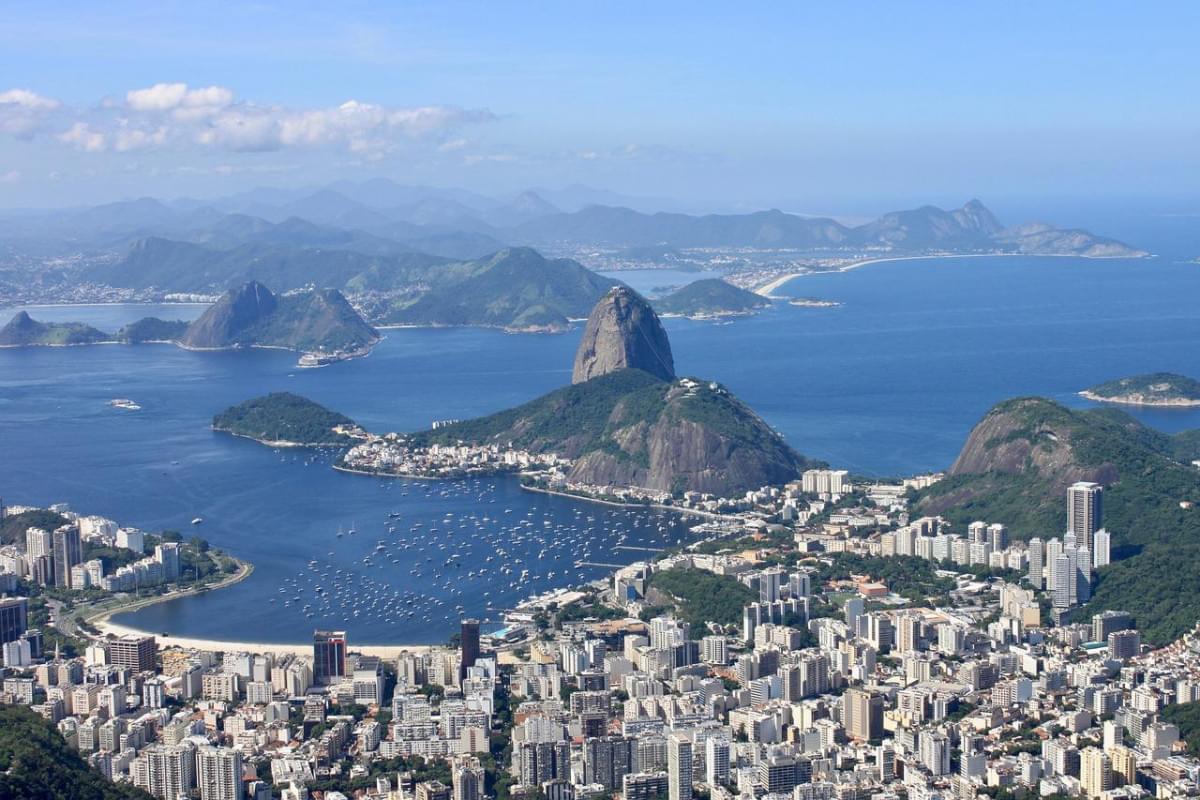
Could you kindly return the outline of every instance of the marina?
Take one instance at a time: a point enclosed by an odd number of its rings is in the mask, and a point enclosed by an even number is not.
[[[345,628],[353,641],[364,645],[444,643],[462,615],[494,620],[532,595],[606,578],[613,564],[633,563],[682,539],[703,517],[523,490],[515,476],[420,480],[366,477],[332,470],[335,453],[301,448],[273,448],[210,430],[212,414],[252,396],[287,389],[347,415],[369,430],[420,430],[434,419],[466,419],[516,405],[563,384],[577,337],[514,336],[467,328],[394,330],[365,358],[322,369],[298,369],[293,356],[283,351],[193,352],[167,347],[52,348],[0,351],[5,417],[0,439],[23,455],[22,467],[4,473],[4,500],[34,504],[61,502],[150,531],[170,530],[201,537],[256,566],[254,574],[237,585],[119,615],[112,622],[175,637],[222,641],[303,642],[316,627]],[[942,468],[952,461],[967,430],[991,404],[1011,394],[1043,394],[1079,407],[1078,389],[1144,366],[1196,332],[1199,323],[1183,285],[1200,291],[1200,273],[1184,264],[1077,263],[1067,259],[950,259],[878,265],[837,275],[802,277],[779,291],[839,299],[845,308],[820,320],[786,303],[727,327],[681,319],[667,321],[683,374],[700,372],[730,387],[802,452],[863,474],[906,474]],[[1164,431],[1196,427],[1200,414],[1186,409],[1133,409],[1135,417]],[[1092,306],[1046,311],[1084,269],[1095,287]],[[142,306],[89,308],[89,321],[110,330],[146,314]],[[135,398],[142,411],[128,414],[108,407],[111,398]],[[1183,352],[1171,369],[1200,374],[1200,362]],[[1075,359],[1083,339],[1113,343]],[[74,317],[78,308],[41,311]],[[942,355],[939,363],[922,356],[934,348]],[[633,283],[654,278],[625,273]]]

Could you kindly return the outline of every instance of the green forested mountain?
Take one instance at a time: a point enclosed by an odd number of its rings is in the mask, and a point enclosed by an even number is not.
[[[98,329],[81,323],[46,323],[33,320],[26,311],[19,311],[0,331],[0,346],[60,346],[86,344],[92,344],[112,338]]]
[[[354,440],[331,430],[336,426],[354,426],[353,421],[306,398],[287,392],[279,392],[245,401],[214,416],[212,424],[214,429],[254,439],[265,443],[284,442],[299,445],[337,446],[350,444]]]
[[[554,391],[516,408],[414,435],[417,443],[462,441],[507,444],[537,452],[554,452],[576,460],[569,479],[593,485],[631,486],[671,493],[693,490],[729,496],[762,486],[794,480],[809,462],[794,451],[755,414],[720,385],[691,380],[664,381],[638,369],[623,369]]]
[[[564,329],[569,320],[585,317],[599,298],[618,281],[595,274],[571,259],[547,259],[530,248],[510,248],[486,258],[460,265],[455,272],[445,272],[424,292],[414,297],[397,300],[378,310],[380,324],[447,325],[474,325],[515,329],[538,328]]]
[[[327,289],[276,295],[258,282],[252,281],[226,293],[198,319],[189,326],[181,341],[185,347],[204,349],[244,346],[267,346],[306,351],[323,350],[328,351],[357,349],[371,345],[379,339],[378,333],[361,317],[337,290]]]
[[[111,782],[85,762],[77,749],[69,746],[51,723],[22,706],[0,706],[0,797],[18,800],[153,800],[151,795],[130,785]]]
[[[1102,609],[1124,609],[1134,614],[1139,627],[1151,642],[1164,643],[1192,627],[1200,617],[1200,597],[1195,590],[1195,576],[1200,570],[1200,511],[1189,504],[1200,500],[1200,471],[1181,460],[1198,441],[1193,433],[1170,436],[1148,428],[1122,412],[1112,409],[1072,410],[1043,398],[1021,398],[998,404],[975,426],[947,478],[918,494],[915,512],[945,515],[961,529],[975,519],[1004,523],[1021,538],[1061,536],[1066,526],[1066,487],[1080,479],[1104,484],[1104,525],[1112,535],[1113,563],[1100,571],[1092,602],[1078,613],[1081,617]]]
[[[654,306],[660,313],[690,316],[732,314],[748,313],[772,305],[769,300],[753,292],[740,288],[720,279],[703,279],[686,285],[654,302]]]

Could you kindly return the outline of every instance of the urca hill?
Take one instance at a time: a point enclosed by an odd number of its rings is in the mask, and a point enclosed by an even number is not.
[[[699,491],[730,497],[764,485],[791,481],[810,463],[796,452],[752,410],[719,384],[676,376],[669,340],[658,318],[646,300],[626,287],[610,290],[592,309],[575,359],[572,384],[516,408],[412,436],[414,444],[450,443],[503,444],[535,452],[552,452],[575,460],[567,480],[594,486],[634,487],[659,492]]]

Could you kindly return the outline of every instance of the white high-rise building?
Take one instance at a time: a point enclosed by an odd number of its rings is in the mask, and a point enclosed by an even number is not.
[[[728,783],[730,770],[730,743],[728,739],[720,736],[715,736],[707,739],[705,757],[706,781],[709,786],[714,788]]]
[[[1065,552],[1056,556],[1050,564],[1049,588],[1055,608],[1064,609],[1071,607],[1072,587],[1076,571],[1071,559]]]
[[[231,748],[203,747],[196,751],[196,774],[201,800],[244,800],[244,784],[242,778],[242,757],[240,752]]]
[[[1038,589],[1042,589],[1044,578],[1045,556],[1043,544],[1040,538],[1034,537],[1028,541],[1028,555],[1029,561],[1028,576],[1032,585]]]
[[[1092,555],[1094,568],[1098,569],[1109,564],[1111,556],[1111,545],[1110,534],[1104,529],[1100,529],[1094,534],[1093,543],[1093,551]]]
[[[189,795],[195,783],[195,758],[192,747],[185,745],[152,745],[143,749],[141,753],[132,763],[130,769],[135,785],[164,800],[174,800],[179,797]]]

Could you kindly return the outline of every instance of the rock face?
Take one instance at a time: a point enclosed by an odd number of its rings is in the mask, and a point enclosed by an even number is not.
[[[993,473],[1018,474],[1035,471],[1051,484],[1051,494],[1061,494],[1068,485],[1077,481],[1089,481],[1110,484],[1118,478],[1118,468],[1109,461],[1092,462],[1078,452],[1078,441],[1085,423],[1077,415],[1049,401],[1038,398],[1022,398],[997,405],[973,429],[959,455],[949,470],[950,476]]]
[[[263,346],[305,351],[349,351],[368,347],[380,339],[378,332],[364,321],[339,291],[331,289],[321,289],[276,296],[260,283],[250,281],[224,295],[188,328],[181,341],[184,346],[200,349]]]
[[[761,418],[720,385],[687,378],[667,382],[638,369],[621,369],[585,382],[565,387],[513,409],[411,436],[416,444],[471,442],[512,446],[538,453],[553,453],[575,460],[567,479],[594,486],[634,487],[664,493],[699,491],[730,497],[767,484],[779,484],[796,478],[811,462],[791,449]]]
[[[597,303],[589,316],[575,359],[571,383],[577,384],[625,368],[639,369],[667,381],[675,379],[674,363],[668,338],[657,315],[646,300],[628,287],[615,287]]]
[[[779,484],[796,479],[809,462],[793,450],[750,409],[721,386],[685,379],[663,388],[658,414],[648,419],[626,420],[628,402],[617,406],[607,421],[611,443],[583,454],[576,460],[568,477],[571,481],[594,485],[633,486],[657,492],[674,493],[696,491],[728,497],[769,484]]]
[[[215,348],[231,346],[239,341],[239,335],[271,315],[277,307],[277,299],[266,287],[256,281],[251,281],[227,292],[189,327],[182,341],[185,346],[199,348]]]

